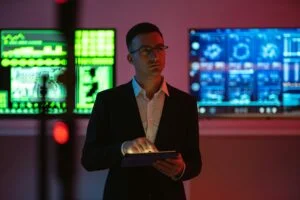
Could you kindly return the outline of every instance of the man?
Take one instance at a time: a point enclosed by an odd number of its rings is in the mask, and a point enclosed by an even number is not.
[[[89,171],[105,169],[110,169],[107,177],[103,199],[108,200],[182,200],[186,199],[182,181],[190,179],[200,174],[202,163],[199,149],[198,118],[196,103],[195,99],[189,95],[167,84],[161,73],[165,66],[165,58],[167,46],[165,46],[162,34],[156,25],[149,23],[140,23],[131,28],[127,33],[126,40],[129,53],[126,59],[135,67],[135,75],[130,82],[115,88],[101,92],[97,96],[87,129],[86,141],[82,152],[82,165]],[[179,153],[176,158],[155,161],[152,166],[142,167],[121,167],[121,162],[126,153],[153,152],[163,150],[175,150]]]

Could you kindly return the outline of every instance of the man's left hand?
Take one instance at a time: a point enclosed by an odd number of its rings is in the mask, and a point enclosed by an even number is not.
[[[155,168],[162,173],[174,179],[182,174],[183,170],[184,170],[185,164],[183,159],[180,153],[177,154],[179,155],[175,158],[171,158],[163,160],[158,160],[153,163],[153,167]]]

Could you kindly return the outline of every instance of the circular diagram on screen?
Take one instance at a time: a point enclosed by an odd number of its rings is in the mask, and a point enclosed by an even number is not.
[[[212,45],[207,45],[207,46],[204,52],[204,56],[212,60],[214,60],[220,57],[221,51],[222,53],[222,48],[217,44],[210,44]]]
[[[250,57],[250,49],[249,45],[248,45],[244,43],[240,43],[236,45],[233,48],[233,57],[239,60],[244,60]]]
[[[261,56],[266,59],[273,59],[277,58],[279,54],[279,50],[277,46],[278,45],[276,45],[272,43],[268,43],[264,45],[261,48]]]

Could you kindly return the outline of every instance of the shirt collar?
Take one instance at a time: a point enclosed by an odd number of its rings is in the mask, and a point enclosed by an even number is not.
[[[135,77],[133,77],[132,82],[132,84],[135,96],[138,96],[141,92],[145,92],[144,90],[139,84],[136,80]],[[158,92],[157,93],[161,92],[161,91],[165,93],[168,97],[169,95],[167,84],[164,78],[163,77],[163,81],[161,86]]]

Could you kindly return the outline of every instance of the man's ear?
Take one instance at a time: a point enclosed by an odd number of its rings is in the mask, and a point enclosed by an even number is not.
[[[131,54],[128,54],[127,57],[128,62],[132,64],[133,60],[133,58]]]

